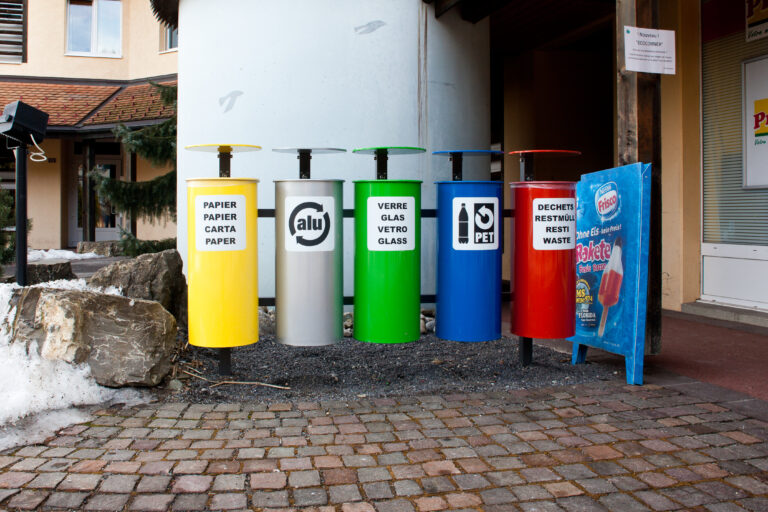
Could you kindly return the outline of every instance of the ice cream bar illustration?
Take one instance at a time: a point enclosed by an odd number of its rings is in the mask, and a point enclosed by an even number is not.
[[[618,302],[623,276],[622,254],[621,245],[621,239],[617,239],[614,243],[608,264],[603,272],[598,293],[598,301],[602,304],[603,308],[597,336],[601,338],[604,334],[608,310]]]

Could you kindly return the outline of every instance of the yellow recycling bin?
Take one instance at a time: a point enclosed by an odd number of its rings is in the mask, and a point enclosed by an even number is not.
[[[251,344],[258,341],[257,188],[258,180],[234,178],[201,178],[187,180],[188,204],[188,311],[189,341],[191,345],[212,348],[228,348]]]

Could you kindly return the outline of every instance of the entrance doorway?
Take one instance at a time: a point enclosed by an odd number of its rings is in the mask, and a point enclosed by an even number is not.
[[[104,198],[99,196],[97,192],[95,200],[96,216],[95,241],[101,241],[118,240],[120,237],[120,230],[123,226],[123,215],[116,212],[110,202]],[[116,180],[121,174],[121,163],[119,159],[105,159],[97,157],[97,169],[102,175]]]
[[[75,247],[79,241],[83,241],[83,229],[85,221],[85,197],[83,192],[85,188],[85,174],[83,165],[79,163],[72,166],[69,179],[68,196],[68,243],[69,247]],[[120,236],[120,229],[124,227],[124,216],[115,210],[113,206],[105,199],[96,194],[95,201],[95,241],[103,241],[118,240]],[[110,156],[96,156],[96,169],[103,175],[117,180],[122,174],[122,163],[120,157]]]

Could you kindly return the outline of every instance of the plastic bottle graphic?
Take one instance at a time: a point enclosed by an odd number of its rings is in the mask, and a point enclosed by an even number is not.
[[[468,243],[468,214],[465,207],[465,203],[462,203],[458,218],[458,241],[460,244],[464,244]]]
[[[604,333],[608,310],[618,302],[623,276],[622,254],[621,245],[621,239],[617,239],[614,243],[608,264],[603,272],[598,293],[598,301],[602,304],[603,309],[598,331],[598,337],[602,337]]]

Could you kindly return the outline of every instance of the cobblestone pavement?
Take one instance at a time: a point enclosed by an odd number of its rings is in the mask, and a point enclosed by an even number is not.
[[[0,506],[6,509],[161,510],[313,510],[321,512],[476,510],[488,511],[685,510],[717,511],[768,510],[768,423],[672,388],[655,385],[636,387],[605,381],[599,384],[512,392],[332,402],[204,405],[169,403],[97,411],[94,422],[64,429],[41,445],[19,447],[0,454]]]

